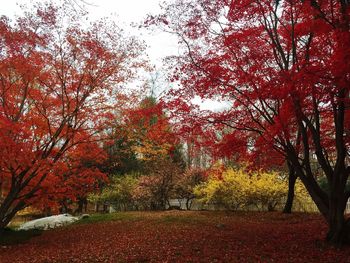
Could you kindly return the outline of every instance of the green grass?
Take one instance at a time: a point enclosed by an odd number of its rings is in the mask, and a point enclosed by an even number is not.
[[[3,233],[0,234],[0,245],[3,246],[17,244],[26,242],[33,237],[41,235],[43,231],[41,230],[33,230],[23,231],[25,230],[18,231],[10,228],[6,228]]]
[[[116,212],[116,213],[96,214],[94,214],[90,215],[90,217],[76,221],[74,224],[88,224],[100,222],[113,221],[134,221],[140,219],[140,216],[136,216],[135,214],[126,212]]]
[[[206,217],[202,215],[198,215],[194,216],[193,214],[188,214],[185,212],[180,212],[173,214],[164,214],[168,212],[162,212],[161,216],[157,216],[160,212],[152,212],[146,211],[148,212],[120,212],[101,214],[92,214],[89,218],[81,219],[73,224],[91,224],[100,222],[115,221],[128,221],[149,220],[153,220],[159,223],[170,223],[168,224],[174,223],[195,224],[202,223],[206,221]]]

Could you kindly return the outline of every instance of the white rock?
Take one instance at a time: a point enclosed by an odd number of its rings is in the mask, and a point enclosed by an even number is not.
[[[23,224],[17,229],[20,230],[30,230],[32,229],[45,230],[54,228],[70,224],[78,220],[78,218],[73,216],[69,214],[61,214],[59,215],[58,215],[47,217],[42,218],[30,221]]]

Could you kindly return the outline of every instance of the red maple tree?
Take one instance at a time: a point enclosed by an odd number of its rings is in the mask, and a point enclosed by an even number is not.
[[[135,68],[141,64],[141,55],[143,48],[136,39],[123,37],[120,30],[116,25],[105,20],[93,23],[89,27],[83,23],[84,14],[80,13],[69,6],[58,7],[49,3],[26,11],[23,16],[12,21],[5,17],[0,18],[0,171],[0,187],[1,191],[0,208],[0,229],[4,228],[19,210],[38,201],[43,196],[58,191],[57,187],[62,187],[62,175],[66,169],[67,158],[78,155],[82,148],[96,150],[100,147],[98,142],[104,139],[105,130],[113,116],[113,98],[121,91],[120,87],[135,73]],[[93,178],[100,177],[100,174],[87,169],[77,179],[89,184]],[[104,155],[96,155],[97,160]],[[96,144],[91,149],[91,143]],[[72,191],[78,191],[70,187]]]
[[[233,129],[231,138],[240,138],[243,132],[248,139],[247,144],[250,151],[276,151],[287,161],[295,173],[303,182],[319,210],[327,221],[329,228],[327,239],[331,244],[340,244],[350,241],[350,221],[344,217],[344,211],[350,192],[346,187],[350,171],[349,160],[349,90],[350,66],[348,62],[350,54],[350,6],[348,1],[337,0],[321,1],[312,0],[304,1],[278,1],[178,0],[164,8],[164,14],[149,20],[150,24],[155,22],[165,30],[177,34],[184,45],[183,55],[172,58],[173,79],[181,82],[182,86],[171,93],[175,97],[173,105],[189,103],[195,94],[205,99],[218,99],[231,102],[231,107],[220,113],[213,113],[206,119],[221,125],[225,124]],[[329,190],[321,189],[314,166],[319,168],[327,180]]]

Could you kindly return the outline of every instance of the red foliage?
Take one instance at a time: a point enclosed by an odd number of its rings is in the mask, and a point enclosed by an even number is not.
[[[13,22],[5,17],[0,17],[0,186],[1,190],[0,211],[0,228],[4,227],[18,211],[42,198],[42,202],[53,199],[47,196],[74,191],[77,195],[84,185],[93,185],[94,181],[104,176],[87,165],[76,170],[77,156],[86,155],[90,151],[89,157],[93,158],[98,162],[104,158],[97,142],[103,140],[105,136],[104,130],[109,127],[113,117],[114,103],[112,99],[120,92],[119,86],[131,77],[136,66],[140,66],[140,55],[143,49],[135,39],[124,39],[119,28],[105,20],[94,23],[88,28],[82,25],[83,14],[67,6],[59,8],[51,4],[43,4],[34,10],[27,10],[24,15]]]
[[[44,181],[41,188],[38,192],[38,196],[36,200],[32,200],[34,207],[45,208],[51,207],[51,211],[56,211],[62,201],[67,200],[74,202],[81,198],[85,198],[90,193],[98,189],[100,185],[108,180],[106,174],[100,171],[99,167],[106,157],[106,152],[95,143],[91,143],[80,144],[75,147],[73,151],[68,152],[53,168],[53,177],[54,183],[48,180]]]
[[[174,78],[182,84],[172,91],[171,106],[175,112],[178,105],[182,111],[184,103],[191,104],[195,94],[201,98],[228,101],[230,106],[223,112],[208,114],[204,118],[195,111],[182,115],[205,125],[209,123],[220,132],[230,136],[217,136],[221,141],[220,146],[229,156],[237,150],[241,156],[261,160],[265,166],[271,166],[288,161],[304,184],[321,212],[328,221],[330,228],[328,239],[334,243],[350,242],[349,227],[342,216],[350,193],[345,187],[350,174],[349,158],[350,149],[349,138],[347,134],[349,109],[350,80],[350,4],[346,1],[264,1],[178,0],[163,8],[164,14],[159,17],[167,20],[166,24],[159,22],[156,17],[152,21],[169,32],[176,32],[184,48],[180,55],[172,58],[170,69]],[[320,188],[317,181],[318,167],[327,179],[331,192],[327,193]],[[216,146],[217,140],[212,140],[212,144]],[[187,111],[192,110],[192,106],[187,106]],[[261,166],[262,162],[258,161],[256,166]],[[245,148],[243,141],[248,138]],[[231,152],[226,150],[232,148]]]
[[[144,137],[143,138],[156,146],[162,147],[162,145],[174,145],[177,143],[177,139],[175,135],[171,130],[171,126],[169,122],[169,118],[166,116],[164,106],[163,104],[158,102],[153,98],[144,98],[139,107],[133,108],[126,111],[126,124],[129,130],[133,132],[135,137],[136,136]]]

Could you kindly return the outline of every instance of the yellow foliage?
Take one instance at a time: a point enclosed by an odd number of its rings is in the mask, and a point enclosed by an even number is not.
[[[318,211],[317,207],[314,203],[312,199],[308,193],[305,187],[301,181],[299,180],[301,179],[297,179],[295,186],[295,194],[293,206],[295,210],[307,212],[313,212]]]
[[[17,215],[25,216],[26,215],[40,214],[41,212],[41,211],[31,206],[29,206],[25,208],[17,213]]]
[[[259,172],[249,173],[242,169],[234,169],[230,168],[226,170],[219,176],[215,173],[210,175],[208,181],[197,186],[194,191],[199,200],[205,203],[213,203],[217,205],[222,206],[230,210],[234,210],[246,208],[252,208],[260,210],[266,209],[273,210],[277,205],[281,205],[284,201],[288,190],[288,182],[277,173],[273,172]],[[310,200],[309,196],[307,192],[300,181],[298,180],[296,184],[295,193],[295,200],[300,203]]]
[[[165,143],[161,145],[156,145],[154,142],[146,141],[145,138],[141,145],[137,145],[132,147],[133,150],[137,153],[139,158],[142,160],[151,160],[160,158],[160,156],[166,156],[171,146],[170,144]]]
[[[213,174],[210,174],[209,180],[205,183],[201,184],[195,188],[194,193],[199,197],[200,201],[207,203],[213,203],[224,206],[227,209],[231,210],[235,210],[244,206],[247,202],[248,197],[251,190],[250,177],[242,170],[237,170],[229,169],[224,171],[220,177],[217,173]]]

